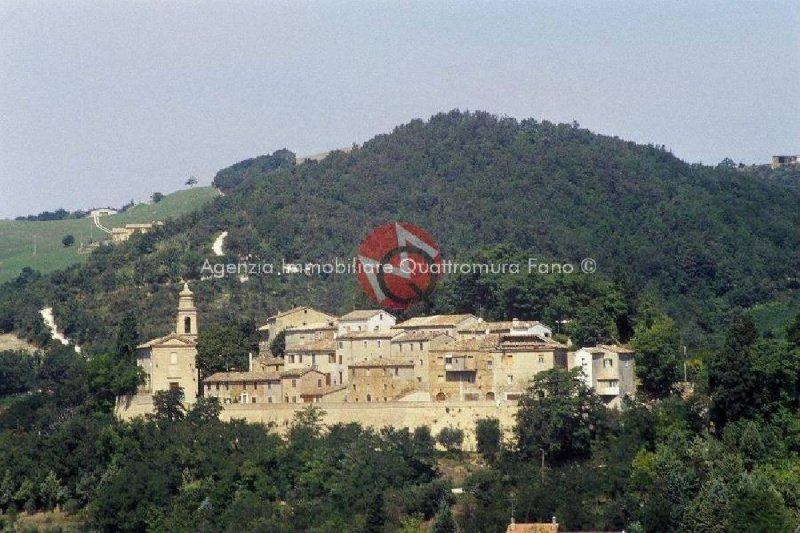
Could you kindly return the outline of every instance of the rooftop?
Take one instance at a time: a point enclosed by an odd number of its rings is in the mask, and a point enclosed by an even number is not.
[[[479,321],[467,325],[458,329],[459,332],[472,333],[481,333],[488,330],[491,333],[498,333],[504,331],[511,331],[517,329],[529,329],[538,325],[544,326],[541,322],[535,321]]]
[[[211,383],[218,382],[249,382],[272,381],[279,381],[281,376],[279,372],[220,372],[212,375],[202,381]]]
[[[285,353],[310,352],[332,352],[336,350],[335,339],[318,339],[320,340],[309,341],[309,342],[287,345],[285,349]]]
[[[346,314],[339,318],[339,321],[353,321],[366,320],[378,314],[383,313],[392,318],[396,318],[394,316],[380,309],[373,309],[371,310],[356,310]]]
[[[401,358],[375,358],[350,364],[349,368],[364,368],[387,367],[413,367],[414,365],[413,361]]]
[[[477,318],[471,314],[460,314],[458,315],[436,315],[415,317],[396,325],[399,328],[411,328],[432,327],[453,326],[457,326],[467,320]]]
[[[421,341],[429,341],[438,337],[445,337],[453,339],[446,334],[440,331],[436,332],[422,331],[416,331],[412,330],[410,331],[406,331],[391,340],[394,342]]]

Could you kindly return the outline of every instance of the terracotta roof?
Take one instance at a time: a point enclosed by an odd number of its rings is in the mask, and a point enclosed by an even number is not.
[[[275,320],[279,318],[305,310],[318,312],[327,316],[332,320],[336,320],[338,318],[336,316],[305,306],[301,306],[282,312],[280,312],[267,318],[267,322]],[[268,325],[265,325],[258,328],[260,330],[268,329]]]
[[[321,339],[317,340],[286,346],[285,351],[287,353],[310,352],[331,352],[335,351],[336,347],[335,341],[332,339]]]
[[[558,348],[566,348],[566,346],[557,342],[553,341],[534,335],[527,336],[513,335],[503,335],[498,348],[506,349],[518,349],[522,350],[526,349],[535,350],[550,350]]]
[[[424,316],[412,318],[396,325],[399,328],[423,327],[446,326],[456,326],[467,320],[476,317],[471,314],[460,314],[458,315],[438,315]]]
[[[245,382],[272,381],[276,381],[280,380],[280,373],[276,372],[218,372],[202,380],[205,382]]]
[[[435,332],[421,331],[407,331],[392,339],[392,342],[422,341],[429,341],[435,338],[444,336],[453,339],[448,335],[440,331]]]
[[[137,346],[137,349],[142,349],[157,346],[177,346],[182,347],[189,346],[191,347],[196,346],[196,342],[193,338],[178,334],[178,333],[173,332],[165,336],[151,340]]]
[[[506,330],[511,331],[515,329],[528,329],[540,325],[546,327],[541,322],[535,321],[484,321],[482,322],[475,322],[458,329],[459,332],[475,332],[479,333],[488,330],[492,333],[496,333]]]
[[[397,366],[408,367],[413,367],[414,365],[413,361],[401,358],[374,358],[363,361],[352,363],[348,366],[351,368],[364,368],[387,367],[393,367]]]
[[[475,339],[461,339],[444,345],[439,347],[432,347],[429,351],[438,352],[478,351],[490,351],[496,348],[499,343],[499,336],[491,334]]]
[[[336,340],[372,339],[393,339],[399,332],[395,330],[381,330],[379,331],[352,331],[341,335],[337,335]]]
[[[341,384],[339,385],[335,385],[327,386],[320,388],[309,390],[304,391],[299,394],[301,397],[314,396],[324,396],[342,390],[347,389],[347,384]]]
[[[340,317],[338,321],[349,321],[366,320],[380,313],[385,313],[388,317],[395,318],[394,316],[380,309],[373,309],[371,310],[356,310],[346,314]]]
[[[310,372],[315,372],[321,374],[323,373],[310,367],[299,367],[295,368],[289,369],[284,370],[279,373],[281,378],[295,378],[300,377]]]
[[[268,366],[283,365],[286,363],[282,357],[274,357],[270,356],[268,357],[258,357],[253,359],[253,366]]]
[[[628,347],[617,345],[597,345],[596,348],[616,353],[634,353],[634,350]],[[591,350],[593,348],[587,348],[587,350]]]

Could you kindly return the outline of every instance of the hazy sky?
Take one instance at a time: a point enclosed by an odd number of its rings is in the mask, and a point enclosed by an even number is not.
[[[153,192],[178,190],[190,174],[208,184],[217,170],[240,160],[286,147],[303,156],[360,142],[410,119],[457,108],[562,122],[576,120],[584,127],[644,143],[664,144],[686,161],[715,163],[727,156],[746,163],[767,162],[772,153],[800,153],[800,2],[597,1],[505,2],[221,2],[24,2],[0,0],[0,218],[62,207],[73,209],[145,199]]]

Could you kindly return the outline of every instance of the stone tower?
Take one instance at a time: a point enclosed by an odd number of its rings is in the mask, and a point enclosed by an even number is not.
[[[178,312],[177,317],[176,330],[176,334],[196,340],[198,331],[197,326],[197,311],[194,300],[193,293],[189,288],[188,283],[185,282],[182,290],[179,294]]]

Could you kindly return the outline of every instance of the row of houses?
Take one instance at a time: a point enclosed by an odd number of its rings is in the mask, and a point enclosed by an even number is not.
[[[540,322],[519,320],[488,322],[470,314],[422,316],[399,322],[395,316],[382,309],[354,311],[339,317],[307,307],[300,307],[272,316],[260,330],[259,354],[251,354],[247,371],[217,373],[200,380],[196,365],[197,315],[192,292],[186,286],[181,290],[175,333],[140,345],[138,362],[148,376],[141,392],[149,393],[170,388],[183,388],[190,403],[199,395],[218,398],[224,403],[298,403],[343,402],[370,403],[426,401],[514,401],[524,392],[536,374],[547,369],[581,367],[586,384],[595,389],[608,406],[617,407],[623,398],[635,393],[634,353],[626,347],[603,345],[572,350],[553,339],[551,329]],[[273,344],[278,337],[284,337],[285,349],[279,358],[272,354]]]
[[[634,353],[625,347],[604,345],[569,351],[568,347],[553,340],[551,329],[540,322],[515,320],[495,322],[484,321],[470,314],[422,316],[400,322],[388,312],[380,309],[355,311],[338,317],[307,307],[300,307],[270,317],[260,331],[259,355],[251,364],[250,372],[261,372],[269,365],[274,379],[288,372],[305,372],[304,379],[291,383],[282,379],[283,401],[344,401],[348,402],[517,400],[537,373],[552,368],[582,367],[585,381],[612,407],[618,406],[622,398],[635,392]],[[216,385],[204,393],[232,402],[262,400],[244,392],[241,376],[211,376]],[[281,358],[272,357],[272,341],[283,332],[286,351]],[[216,393],[217,380],[223,380],[223,392]]]

